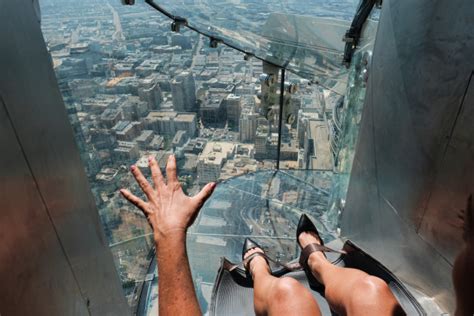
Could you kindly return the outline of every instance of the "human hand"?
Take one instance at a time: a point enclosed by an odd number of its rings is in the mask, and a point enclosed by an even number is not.
[[[129,190],[123,189],[120,190],[121,194],[129,201],[143,211],[153,229],[155,242],[157,242],[176,233],[181,234],[185,234],[188,227],[192,225],[200,209],[209,196],[211,195],[216,185],[215,183],[209,183],[196,195],[192,197],[185,195],[178,180],[177,175],[176,161],[174,155],[170,155],[166,167],[167,181],[166,183],[157,162],[154,157],[149,157],[149,166],[151,171],[154,188],[153,188],[136,165],[131,167],[131,171],[137,182],[145,194],[147,198],[146,202],[134,195]]]

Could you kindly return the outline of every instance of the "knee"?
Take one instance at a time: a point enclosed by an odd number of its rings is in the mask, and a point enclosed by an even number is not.
[[[387,296],[392,296],[391,292],[386,282],[381,279],[377,277],[371,276],[365,276],[355,284],[354,293],[360,294],[353,296],[360,302],[361,297],[365,301],[370,301],[374,303],[386,300]]]
[[[276,301],[281,301],[289,299],[291,299],[291,296],[297,294],[299,289],[303,286],[298,282],[298,281],[293,278],[289,277],[281,277],[276,283],[273,289],[272,294],[272,298]]]
[[[394,295],[392,293],[386,282],[379,278],[372,276],[364,276],[354,284],[353,289],[354,295],[350,296],[348,310],[357,311],[372,311],[371,314],[378,314],[405,315]]]
[[[383,291],[389,290],[389,288],[386,282],[379,278],[374,276],[369,275],[364,278],[362,282],[363,286],[367,288],[367,290],[372,291],[376,293]]]

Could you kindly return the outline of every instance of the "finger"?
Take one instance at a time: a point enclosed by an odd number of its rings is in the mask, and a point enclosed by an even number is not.
[[[155,187],[156,190],[164,186],[165,182],[159,166],[155,158],[156,157],[150,156],[149,159],[149,164],[152,175],[152,177]]]
[[[214,190],[216,186],[216,183],[214,182],[210,183],[208,183],[198,194],[193,197],[193,198],[200,208],[204,203],[210,197]]]
[[[134,195],[129,191],[124,189],[121,189],[120,192],[124,198],[125,198],[130,202],[142,210],[145,214],[146,215],[150,213],[147,209],[147,203],[145,202],[141,199]]]
[[[145,193],[149,201],[154,201],[153,190],[153,189],[149,183],[143,175],[139,168],[134,165],[132,165],[131,169],[133,176],[134,174],[135,179],[144,193]]]
[[[170,155],[168,159],[167,166],[166,165],[167,180],[167,184],[173,186],[175,186],[179,184],[177,177],[177,173],[176,160],[174,155]]]

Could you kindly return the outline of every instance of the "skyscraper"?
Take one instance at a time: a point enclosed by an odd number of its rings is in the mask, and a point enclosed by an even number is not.
[[[229,123],[230,127],[234,128],[238,126],[239,124],[239,120],[241,112],[241,109],[242,105],[241,104],[242,98],[241,96],[237,96],[233,94],[229,94],[224,100],[226,109],[228,123]]]
[[[163,100],[161,89],[158,83],[154,77],[148,77],[140,81],[140,85],[138,91],[139,96],[141,100],[147,102],[149,110],[155,110],[159,109],[160,105]]]
[[[192,73],[188,72],[182,72],[173,79],[171,83],[171,87],[173,106],[175,111],[180,112],[190,112],[188,111],[195,112],[196,110],[196,93],[195,82]]]
[[[256,132],[257,128],[257,122],[258,114],[253,112],[253,110],[251,110],[245,109],[242,113],[239,122],[239,133],[240,141],[243,142],[253,142],[255,139]]]

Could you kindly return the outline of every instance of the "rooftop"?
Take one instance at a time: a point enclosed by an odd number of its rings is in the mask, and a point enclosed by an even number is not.
[[[196,114],[194,113],[181,112],[169,111],[150,111],[145,120],[149,121],[160,120],[170,120],[186,122],[191,122],[195,120],[196,118]]]
[[[138,142],[143,142],[147,141],[150,136],[153,135],[154,132],[151,130],[143,130],[139,136],[134,140]]]
[[[222,165],[223,162],[231,156],[235,152],[236,146],[234,143],[226,142],[208,142],[202,152],[199,156],[199,161],[209,164],[218,164]]]
[[[314,147],[314,154],[310,158],[310,168],[318,170],[333,170],[332,152],[331,154],[330,144],[327,140],[329,139],[329,132],[327,123],[325,121],[315,120],[310,120],[310,129],[309,127],[310,135],[307,136],[315,141],[313,141]]]

